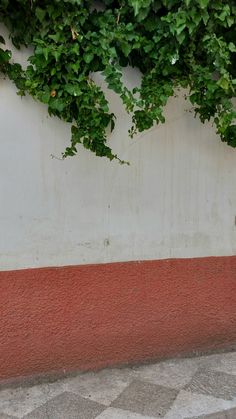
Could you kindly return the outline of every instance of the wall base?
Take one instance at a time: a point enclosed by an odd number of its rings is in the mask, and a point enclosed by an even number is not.
[[[236,341],[236,256],[164,260],[36,269],[0,272],[0,379],[3,381],[7,379],[53,372],[61,373],[76,370],[86,370],[127,363],[134,363],[171,356],[232,346]]]

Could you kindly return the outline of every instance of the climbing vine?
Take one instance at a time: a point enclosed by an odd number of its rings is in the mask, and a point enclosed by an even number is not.
[[[120,96],[125,108],[132,118],[132,126],[129,132],[130,137],[157,124],[165,122],[163,111],[169,97],[173,95],[176,88],[183,87],[188,89],[189,97],[195,112],[202,122],[211,120],[222,140],[232,147],[236,147],[236,113],[232,100],[235,96],[236,82],[236,0],[104,0],[99,2],[76,0],[0,0],[0,20],[8,27],[13,44],[19,49],[22,45],[34,47],[26,70],[20,64],[13,62],[10,51],[5,48],[4,39],[0,35],[0,71],[9,77],[16,85],[20,95],[30,94],[35,99],[47,105],[49,114],[71,123],[71,142],[64,152],[63,157],[76,155],[79,143],[99,156],[120,159],[112,151],[108,143],[108,130],[114,130],[116,116],[109,110],[109,104],[102,89],[92,80],[92,73],[101,72],[108,87]],[[142,73],[141,84],[130,91],[123,82],[122,69],[127,66],[137,67]]]

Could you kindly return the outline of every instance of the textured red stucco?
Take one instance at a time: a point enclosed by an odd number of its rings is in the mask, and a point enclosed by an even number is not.
[[[4,379],[53,371],[99,368],[104,366],[143,361],[199,350],[212,349],[236,343],[236,256],[228,257],[204,258],[118,263],[72,267],[34,269],[0,272],[0,379]]]

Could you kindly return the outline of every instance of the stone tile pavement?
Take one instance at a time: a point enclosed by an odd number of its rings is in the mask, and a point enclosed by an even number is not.
[[[177,359],[136,367],[117,369],[107,369],[99,372],[82,374],[76,376],[64,378],[53,383],[41,384],[4,389],[0,391],[0,419],[14,419],[18,418],[31,419],[146,419],[162,418],[167,419],[236,419],[236,352],[230,352],[194,358]]]

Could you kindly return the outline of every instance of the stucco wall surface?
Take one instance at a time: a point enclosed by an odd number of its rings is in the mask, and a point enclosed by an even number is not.
[[[183,92],[178,92],[179,97],[170,99],[166,112],[166,124],[155,127],[132,140],[127,136],[131,122],[116,95],[109,91],[105,92],[111,103],[111,110],[117,114],[117,123],[114,133],[109,136],[109,142],[121,158],[129,161],[131,166],[124,166],[94,156],[79,146],[78,156],[62,161],[58,159],[70,140],[70,126],[54,118],[48,117],[46,107],[35,102],[30,97],[20,98],[9,81],[0,79],[0,142],[1,146],[0,163],[0,268],[9,270],[23,268],[137,260],[236,254],[236,151],[219,141],[210,123],[203,125],[192,115],[190,103],[184,99]],[[139,81],[138,73],[128,68],[124,76],[128,87]],[[15,53],[15,57],[25,63],[27,51]],[[102,79],[96,74],[97,83],[103,84]]]
[[[34,269],[0,272],[0,381],[12,377],[54,372],[60,373],[78,369],[82,370],[95,369],[107,366],[141,362],[171,356],[195,353],[200,350],[208,350],[229,347],[236,342],[236,257],[219,257],[215,258],[202,258],[104,264],[74,267]]]
[[[46,108],[28,97],[20,98],[10,81],[0,79],[0,332],[0,380],[44,373],[96,368],[125,363],[131,363],[230,346],[236,342],[236,255],[236,173],[236,151],[221,143],[210,123],[203,125],[193,115],[190,103],[184,99],[184,91],[177,92],[178,98],[170,98],[166,111],[166,124],[155,127],[131,140],[127,135],[131,122],[115,94],[106,90],[111,109],[117,116],[116,128],[108,140],[121,159],[130,161],[130,166],[123,166],[94,156],[80,147],[76,157],[60,160],[61,154],[69,143],[70,126],[48,116]],[[141,79],[135,70],[127,69],[124,75],[127,85],[132,86]],[[28,51],[13,53],[25,64]],[[97,82],[102,85],[104,80],[98,75],[93,75]]]

